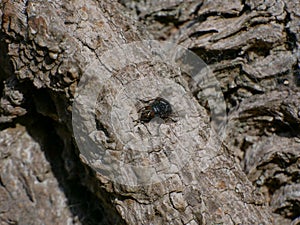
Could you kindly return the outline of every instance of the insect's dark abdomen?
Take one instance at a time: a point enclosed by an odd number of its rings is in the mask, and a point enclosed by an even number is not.
[[[172,108],[170,103],[166,100],[162,98],[158,97],[149,105],[145,107],[140,110],[141,112],[140,121],[145,123],[150,122],[153,118],[158,117],[163,119],[167,119],[171,114],[172,112]]]
[[[151,105],[153,110],[155,114],[155,116],[157,116],[161,118],[167,118],[172,112],[172,108],[170,103],[166,100],[162,98],[157,98]]]

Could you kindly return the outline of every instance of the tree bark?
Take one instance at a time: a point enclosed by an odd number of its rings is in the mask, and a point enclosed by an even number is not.
[[[121,1],[100,2],[91,0],[77,1],[6,1],[1,2],[1,62],[0,79],[2,92],[0,104],[1,116],[1,173],[0,180],[1,196],[4,200],[0,216],[2,223],[40,224],[40,223],[105,224],[288,224],[299,217],[299,134],[299,19],[299,4],[295,1],[232,1],[228,4],[221,1],[186,2],[182,1],[165,1],[160,4],[151,2]],[[159,60],[154,56],[164,51],[157,42],[141,41],[148,39],[166,40],[175,45],[167,49],[171,51],[178,44],[192,50],[206,62],[212,73],[205,85],[200,87],[194,77],[184,71],[185,66],[195,65],[190,62],[170,63],[171,56]],[[156,97],[166,98],[173,106],[173,114],[166,120],[156,118],[148,123],[141,123],[139,111],[147,108]],[[220,129],[214,130],[210,118],[220,126],[222,119],[223,103],[209,101],[222,90],[228,113],[228,124],[222,124],[222,131],[228,130],[224,144]],[[43,212],[51,209],[49,217]],[[20,205],[17,210],[11,205]],[[33,144],[26,148],[26,142]]]
[[[289,224],[288,218],[297,224],[299,213],[299,199],[296,194],[299,190],[299,172],[298,168],[300,150],[299,141],[299,55],[299,1],[229,1],[216,1],[212,2],[206,1],[199,3],[195,1],[184,2],[178,1],[170,1],[163,4],[155,4],[139,2],[122,1],[124,5],[136,15],[158,39],[170,39],[192,49],[208,63],[220,82],[225,97],[229,112],[228,135],[225,143],[233,153],[252,183],[264,193],[266,201],[271,207],[273,212],[282,216],[275,215],[277,224]],[[205,106],[206,102],[199,93],[198,97],[200,103]]]

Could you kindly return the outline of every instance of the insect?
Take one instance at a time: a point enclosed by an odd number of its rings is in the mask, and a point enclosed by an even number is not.
[[[172,107],[170,103],[165,99],[160,97],[157,97],[148,105],[139,110],[140,114],[140,121],[146,123],[150,122],[153,118],[158,117],[162,119],[168,119],[169,117],[172,113]]]

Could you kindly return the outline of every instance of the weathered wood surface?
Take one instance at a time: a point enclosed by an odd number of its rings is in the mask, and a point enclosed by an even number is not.
[[[299,188],[299,156],[300,152],[299,135],[299,85],[300,61],[299,40],[300,36],[299,1],[247,1],[243,3],[239,1],[203,1],[199,3],[195,1],[163,1],[165,4],[155,4],[138,2],[122,1],[125,5],[133,11],[138,12],[137,16],[158,39],[171,39],[194,50],[208,63],[220,82],[230,112],[228,130],[227,146],[233,152],[251,181],[265,194],[266,200],[274,212],[292,220],[299,217]],[[277,223],[282,224],[286,223],[277,218]],[[198,94],[201,102],[205,103]]]
[[[58,215],[57,223],[82,224],[261,224],[288,224],[299,216],[299,86],[299,14],[300,7],[298,1],[202,1],[166,1],[152,2],[118,1],[101,2],[89,0],[81,1],[5,1],[0,2],[1,45],[0,76],[2,93],[0,102],[1,118],[1,166],[1,196],[4,200],[0,223],[40,224],[41,220],[48,224],[53,218],[42,214],[49,206],[55,216],[55,210],[64,212]],[[194,88],[191,93],[187,84],[192,80],[175,67],[171,68],[164,61],[157,63],[150,62],[133,64],[113,71],[110,80],[104,80],[104,73],[95,74],[100,79],[97,105],[95,109],[95,139],[119,160],[125,159],[127,163],[138,164],[157,163],[167,146],[174,150],[179,143],[186,149],[181,156],[188,161],[184,166],[175,161],[176,169],[156,168],[165,179],[159,183],[134,186],[116,183],[111,177],[95,171],[91,168],[104,166],[96,162],[93,166],[78,148],[72,134],[72,105],[78,81],[90,71],[107,66],[109,62],[102,59],[107,50],[116,49],[121,45],[145,39],[156,39],[172,41],[193,50],[209,65],[223,92],[229,113],[228,134],[225,145],[221,144],[216,133],[211,132],[209,124],[209,109],[200,89]],[[138,117],[138,97],[148,98],[165,91],[165,84],[173,91],[166,94],[177,111],[186,104],[194,106],[185,110],[185,116],[181,116],[176,122],[140,124],[134,122]],[[20,143],[16,148],[16,152],[30,155],[36,153],[39,162],[22,168],[17,165],[26,165],[26,157],[12,160],[12,145],[4,145],[9,140],[18,143],[22,142],[20,131],[29,139],[23,127],[10,128],[19,122],[41,146],[37,148],[26,148]],[[146,146],[149,133],[156,135],[157,130],[161,131],[159,139],[152,138],[156,150],[149,153],[149,160],[142,155],[134,159],[135,150]],[[54,182],[54,174],[67,197],[63,204],[59,204],[59,196],[63,194],[56,185],[44,187],[42,197],[36,182]],[[57,198],[44,207],[39,207],[38,202],[45,202],[51,195]],[[51,165],[51,170],[44,171],[43,153]],[[11,197],[14,204],[25,204],[16,211],[8,205]],[[91,129],[81,120],[74,125],[83,130]],[[85,196],[77,196],[72,189],[79,189]],[[117,100],[120,96],[126,89],[127,98]],[[113,120],[111,114],[125,117]],[[13,188],[9,184],[15,180],[19,180]],[[35,177],[31,171],[39,171],[40,175]],[[128,135],[132,135],[134,141],[128,141]],[[125,166],[119,173],[127,173]],[[144,170],[141,176],[148,179]],[[38,176],[46,176],[43,181]]]

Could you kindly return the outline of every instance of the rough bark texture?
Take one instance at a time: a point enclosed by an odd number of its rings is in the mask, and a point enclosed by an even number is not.
[[[300,208],[299,162],[300,150],[300,96],[299,92],[300,78],[300,6],[297,0],[239,1],[106,1],[22,1],[2,0],[0,4],[0,66],[1,95],[0,104],[0,168],[0,224],[245,224],[299,224]],[[101,57],[108,50],[115,49],[122,44],[144,39],[155,39],[172,41],[194,51],[207,63],[218,80],[226,101],[228,114],[227,139],[221,144],[217,133],[213,133],[209,124],[210,109],[199,88],[189,89],[190,77],[165,62],[134,63],[127,67],[113,70],[109,83],[101,73],[96,76],[100,79],[99,94],[95,114],[96,127],[94,139],[118,159],[131,164],[157,163],[181,145],[185,149],[181,156],[187,159],[181,168],[155,168],[165,179],[161,182],[148,185],[133,186],[117,183],[93,168],[104,166],[96,162],[90,162],[79,150],[73,137],[72,120],[72,105],[79,80],[94,65],[108,65]],[[139,108],[146,105],[137,99],[154,98],[165,91],[166,85],[170,91],[167,96],[180,116],[174,121],[144,124],[137,123]],[[143,156],[135,157],[136,149],[141,149],[149,143],[150,138],[153,149],[147,158]],[[146,171],[134,171],[140,176],[151,179]],[[126,97],[116,102],[121,90],[126,90]],[[81,130],[89,130],[85,123],[75,123]],[[160,138],[156,139],[156,130],[161,130]]]
[[[25,127],[18,125],[14,128],[8,128],[0,133],[1,139],[1,214],[1,224],[30,224],[34,221],[35,224],[42,224],[46,221],[51,221],[55,224],[69,224],[67,223],[80,224],[77,218],[73,217],[70,209],[67,204],[66,197],[63,191],[59,188],[59,184],[51,170],[51,166],[37,141],[33,140],[28,134]],[[47,148],[52,149],[56,146],[48,144]]]
[[[136,13],[137,18],[144,22],[156,38],[172,40],[192,49],[208,63],[220,82],[227,104],[229,112],[228,136],[226,143],[254,185],[259,188],[266,197],[266,201],[271,207],[273,212],[280,214],[283,218],[295,219],[294,223],[298,224],[299,210],[299,156],[300,152],[299,135],[299,59],[300,55],[299,46],[299,1],[203,1],[199,2],[193,1],[165,1],[161,4],[151,4],[151,2],[139,2],[123,1],[122,3]],[[277,218],[277,224],[290,224]],[[200,102],[203,102],[199,94]]]

